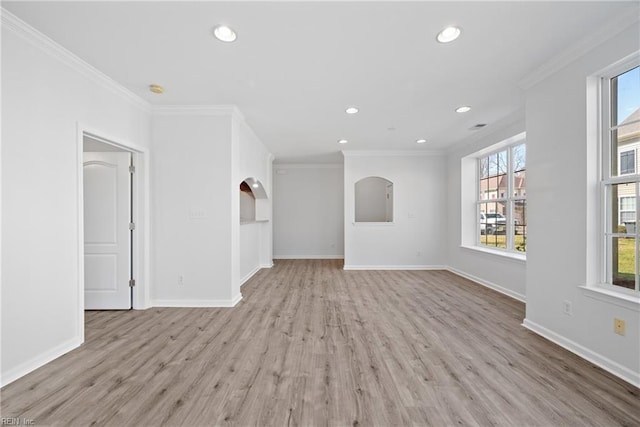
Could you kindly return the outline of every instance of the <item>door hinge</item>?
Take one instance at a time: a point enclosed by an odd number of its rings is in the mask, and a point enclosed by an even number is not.
[[[135,279],[130,279],[129,284],[130,287],[134,287],[135,285]]]
[[[131,222],[130,224],[129,222],[129,228],[131,231],[135,230],[135,223]]]
[[[130,165],[129,167],[129,171],[131,174],[135,173],[135,167],[134,165]]]

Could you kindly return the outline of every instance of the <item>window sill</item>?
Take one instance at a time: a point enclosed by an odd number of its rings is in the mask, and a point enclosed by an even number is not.
[[[526,263],[526,256],[525,254],[510,252],[499,250],[478,246],[461,245],[460,247],[466,250],[487,254],[497,256],[502,258],[506,260],[514,261],[520,263]]]
[[[633,296],[600,286],[578,286],[582,289],[583,295],[600,301],[616,305],[626,308],[633,311],[640,312],[640,296]]]

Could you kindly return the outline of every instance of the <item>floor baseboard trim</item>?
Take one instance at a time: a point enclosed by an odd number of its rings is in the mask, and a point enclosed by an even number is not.
[[[635,372],[630,369],[575,342],[544,327],[525,318],[522,324],[527,329],[579,356],[621,379],[635,386],[640,388],[640,372]]]
[[[284,260],[295,259],[344,259],[344,255],[274,255],[274,260],[280,259]]]
[[[235,307],[242,299],[243,297],[241,293],[240,292],[232,299],[231,303],[232,303],[231,307]]]
[[[447,268],[442,265],[344,265],[343,269],[346,270],[442,270]]]
[[[0,387],[3,387],[52,361],[65,354],[77,348],[82,344],[82,340],[78,337],[75,337],[63,343],[5,372],[3,372],[0,381]]]
[[[273,267],[274,266],[273,262],[269,263],[260,264],[260,267],[258,268],[268,268],[268,269]]]
[[[253,270],[243,277],[240,282],[240,286],[244,285],[247,281],[251,279],[261,268],[261,266],[256,266]]]
[[[457,275],[472,281],[478,284],[508,296],[524,303],[526,303],[526,296],[503,287],[491,282],[449,266],[448,265],[445,269],[450,272]]]
[[[152,307],[162,307],[185,308],[227,308],[234,307],[242,299],[242,295],[240,294],[233,299],[225,300],[156,300],[152,302]]]

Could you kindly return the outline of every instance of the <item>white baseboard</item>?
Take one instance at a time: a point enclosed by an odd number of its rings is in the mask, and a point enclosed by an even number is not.
[[[261,268],[260,266],[256,266],[253,270],[243,277],[240,281],[240,286],[242,286],[244,284],[256,274]]]
[[[448,265],[445,269],[457,275],[477,283],[481,285],[501,293],[524,303],[526,303],[526,296],[503,287],[491,282],[469,274],[449,266]]]
[[[270,263],[260,264],[260,267],[258,268],[272,268],[274,266],[273,262]]]
[[[532,321],[525,319],[522,325],[533,332],[579,356],[635,386],[640,388],[640,372],[636,372],[589,349],[584,347],[579,344],[560,335]]]
[[[344,265],[343,269],[346,270],[443,270],[447,268],[441,265]]]
[[[157,300],[152,301],[152,307],[164,307],[187,308],[227,308],[234,307],[242,299],[242,295],[238,294],[235,298],[228,300]]]
[[[239,292],[231,301],[231,307],[235,307],[242,299],[243,297],[241,293]]]
[[[274,255],[274,259],[344,259],[344,255]]]
[[[0,380],[0,387],[3,387],[16,380],[67,353],[78,347],[82,344],[82,340],[78,337],[75,337],[21,364],[2,373]]]

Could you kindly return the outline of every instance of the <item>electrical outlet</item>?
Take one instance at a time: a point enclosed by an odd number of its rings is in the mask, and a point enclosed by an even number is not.
[[[614,332],[619,335],[624,336],[625,334],[625,321],[621,319],[615,318],[614,321]]]
[[[184,284],[184,277],[183,275],[179,275],[178,278],[178,284],[179,286],[183,286]]]
[[[564,314],[570,316],[573,314],[572,311],[572,302],[570,301],[565,300],[563,303],[563,310]]]

